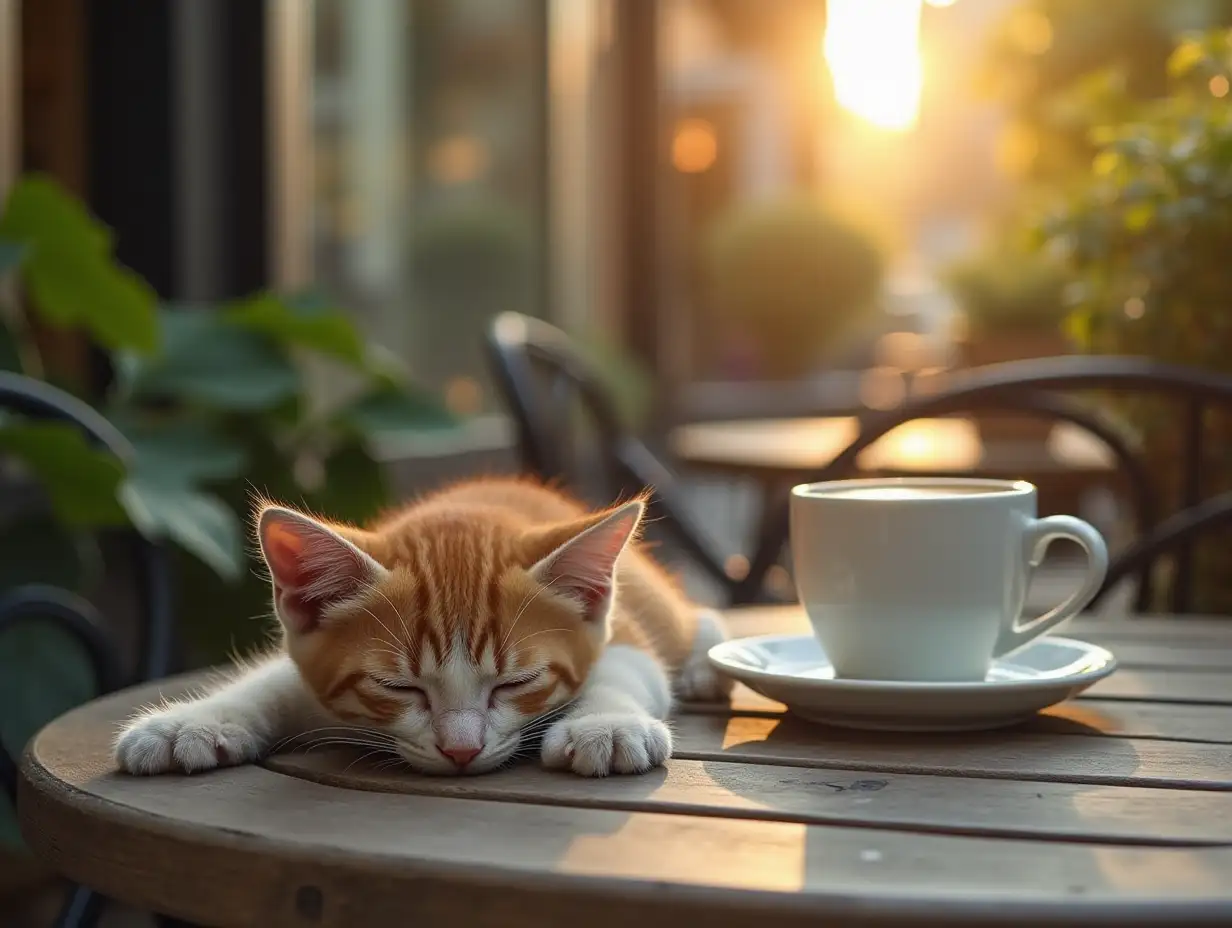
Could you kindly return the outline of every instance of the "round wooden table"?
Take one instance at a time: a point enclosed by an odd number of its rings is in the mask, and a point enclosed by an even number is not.
[[[124,691],[65,714],[34,738],[25,757],[18,813],[32,848],[63,874],[128,903],[207,925],[296,926],[456,925],[468,928],[681,926],[954,925],[1232,925],[1232,621],[1159,619],[1079,620],[1067,632],[1104,643],[1117,653],[1122,668],[1091,690],[1018,728],[965,735],[878,735],[814,727],[783,714],[783,707],[740,689],[732,706],[681,713],[675,721],[677,752],[666,768],[646,775],[591,781],[527,765],[475,778],[427,778],[379,769],[347,753],[310,752],[190,777],[135,778],[115,772],[108,747],[116,725],[138,706],[185,691],[199,676]],[[804,628],[797,609],[742,610],[732,618],[736,634]]]

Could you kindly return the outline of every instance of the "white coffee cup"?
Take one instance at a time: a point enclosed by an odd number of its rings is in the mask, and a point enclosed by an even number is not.
[[[791,496],[791,542],[796,588],[814,631],[840,678],[904,681],[984,681],[993,660],[1010,654],[1086,608],[1102,585],[1108,566],[1107,548],[1099,532],[1085,521],[1061,514],[1037,519],[1037,488],[1025,481],[925,477],[846,480],[795,486]],[[1072,539],[1084,549],[1089,563],[1081,587],[1060,605],[1035,619],[1022,619],[1029,577],[1052,540]]]

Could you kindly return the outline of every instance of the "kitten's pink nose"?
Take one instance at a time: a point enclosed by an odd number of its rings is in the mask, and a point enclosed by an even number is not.
[[[459,768],[464,767],[471,761],[481,752],[480,748],[453,746],[446,747],[439,744],[437,746],[440,753],[452,760]]]

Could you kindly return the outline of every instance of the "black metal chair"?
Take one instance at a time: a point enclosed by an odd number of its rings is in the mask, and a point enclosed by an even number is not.
[[[79,595],[68,590],[40,584],[23,585],[0,593],[0,633],[22,622],[51,622],[79,642],[89,659],[100,695],[134,683],[166,677],[174,669],[174,634],[172,589],[168,553],[163,547],[132,532],[129,539],[140,586],[139,606],[142,618],[139,628],[137,673],[125,674],[119,649],[94,607]],[[0,372],[0,408],[31,418],[68,423],[81,431],[91,443],[126,461],[131,461],[135,453],[126,438],[90,406],[43,382],[10,372]],[[105,900],[87,887],[73,886],[55,924],[64,927],[96,924]],[[0,784],[11,801],[16,804],[17,763],[0,742]]]
[[[1232,496],[1225,495],[1203,502],[1202,465],[1206,441],[1203,424],[1205,413],[1216,406],[1232,410],[1232,378],[1144,358],[1073,356],[997,364],[954,375],[943,389],[912,397],[895,409],[867,415],[857,438],[828,464],[809,478],[812,482],[853,477],[859,454],[898,426],[916,419],[962,413],[1014,411],[1075,423],[1105,442],[1119,462],[1130,487],[1138,541],[1114,558],[1098,600],[1122,580],[1136,576],[1138,583],[1134,609],[1146,612],[1153,600],[1152,577],[1154,566],[1167,554],[1176,554],[1176,575],[1170,594],[1169,610],[1177,614],[1192,611],[1193,544],[1199,534],[1232,523]],[[1159,523],[1159,496],[1147,470],[1124,436],[1091,409],[1068,395],[1077,392],[1113,390],[1155,394],[1180,402],[1183,427],[1183,468],[1179,512]],[[734,603],[754,602],[769,569],[779,560],[789,533],[789,501],[779,498],[763,517],[748,573],[734,586]]]
[[[612,497],[650,488],[650,531],[662,526],[669,542],[675,544],[730,596],[736,582],[725,571],[724,559],[689,514],[678,476],[646,443],[627,428],[599,377],[566,333],[544,321],[508,311],[494,318],[487,333],[487,349],[496,381],[502,391],[515,424],[522,469],[543,480]],[[575,426],[577,403],[597,432],[596,442],[588,443],[579,462],[571,452],[577,448]]]

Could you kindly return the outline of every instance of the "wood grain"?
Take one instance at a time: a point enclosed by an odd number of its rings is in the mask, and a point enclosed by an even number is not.
[[[870,771],[933,774],[960,777],[1001,778],[1110,785],[1156,786],[1183,789],[1232,790],[1232,750],[1225,745],[1056,735],[1012,730],[971,734],[921,735],[859,733],[830,728],[821,735],[818,727],[790,716],[775,718],[690,715],[675,720],[675,757],[703,760],[729,760]]]
[[[640,777],[613,777],[595,782],[525,764],[487,776],[460,779],[417,776],[409,771],[376,768],[357,751],[343,748],[280,755],[265,762],[268,768],[328,785],[382,792],[644,812],[676,813],[805,823],[867,826],[925,832],[1010,837],[1029,837],[1153,845],[1232,844],[1232,799],[1226,793],[1010,780],[988,780],[787,766],[759,766],[743,763],[738,750],[718,761],[674,760],[665,768]]]
[[[110,731],[131,709],[155,696],[151,686],[98,701],[66,715],[39,734],[26,755],[19,809],[30,846],[67,876],[96,886],[114,898],[206,924],[287,926],[407,923],[526,927],[580,920],[589,926],[706,924],[723,927],[750,924],[794,928],[827,920],[896,925],[924,913],[945,923],[1038,924],[1054,918],[1104,925],[1144,925],[1172,918],[1195,924],[1225,924],[1232,915],[1232,847],[1153,848],[912,833],[892,830],[401,795],[342,790],[248,766],[190,777],[133,778],[113,772],[108,750]]]

